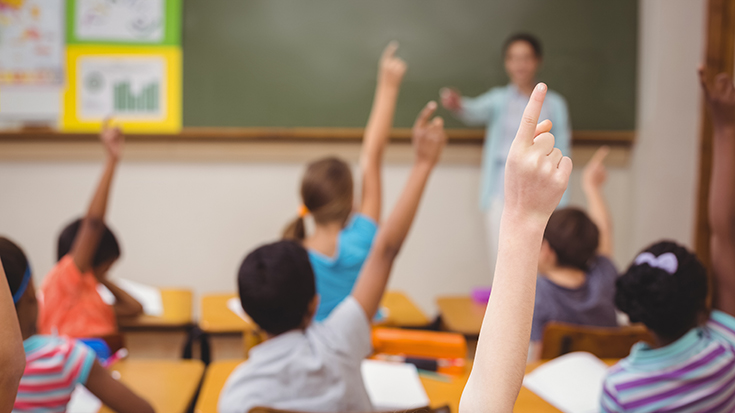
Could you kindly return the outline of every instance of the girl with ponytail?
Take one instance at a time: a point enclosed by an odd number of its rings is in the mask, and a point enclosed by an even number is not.
[[[384,150],[389,137],[401,81],[407,68],[406,63],[394,55],[399,45],[392,41],[384,50],[380,60],[377,85],[372,109],[365,131],[360,162],[360,171],[362,175],[362,194],[360,204],[356,211],[353,197],[354,187],[350,166],[342,160],[332,157],[322,159],[309,164],[301,182],[302,205],[297,218],[284,229],[283,238],[300,241],[307,248],[315,275],[317,291],[320,297],[320,304],[315,316],[316,321],[324,320],[340,302],[349,295],[370,250],[380,220],[382,197],[381,169]],[[312,217],[315,225],[313,233],[307,234],[304,219],[308,215]]]

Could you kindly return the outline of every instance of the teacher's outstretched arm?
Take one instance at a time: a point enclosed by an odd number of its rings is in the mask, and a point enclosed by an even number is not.
[[[538,261],[544,230],[550,216],[558,204],[567,186],[572,167],[571,159],[562,155],[559,149],[554,147],[554,137],[550,132],[551,122],[537,123],[547,90],[546,84],[539,83],[533,91],[507,159],[505,175],[505,203],[500,228],[500,241],[492,294],[488,303],[479,338],[474,365],[460,403],[460,413],[511,412],[521,386],[524,373],[532,321]]]

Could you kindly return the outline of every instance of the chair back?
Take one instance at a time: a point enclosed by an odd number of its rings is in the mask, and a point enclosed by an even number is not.
[[[639,341],[653,342],[653,337],[646,327],[640,324],[622,327],[608,328],[583,326],[553,322],[546,325],[544,332],[541,359],[551,359],[575,351],[585,351],[593,354],[599,358],[623,358],[629,355],[631,347]]]

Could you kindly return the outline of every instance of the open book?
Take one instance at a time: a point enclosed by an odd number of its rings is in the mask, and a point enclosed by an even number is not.
[[[429,400],[415,366],[411,364],[397,363],[372,360],[364,360],[360,369],[367,392],[376,411],[398,411],[429,406]]]
[[[607,372],[608,366],[592,354],[585,352],[573,352],[557,358],[544,364],[525,376],[523,385],[565,413],[596,413],[600,411],[600,400],[604,379]]]

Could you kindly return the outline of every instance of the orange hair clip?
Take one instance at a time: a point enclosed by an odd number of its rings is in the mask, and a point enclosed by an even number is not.
[[[299,217],[302,218],[309,214],[309,210],[306,206],[302,204],[299,208]]]

